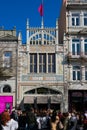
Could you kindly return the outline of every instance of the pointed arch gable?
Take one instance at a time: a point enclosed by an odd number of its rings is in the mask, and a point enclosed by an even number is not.
[[[43,38],[45,38],[42,40],[46,41],[50,40],[48,41],[55,41],[56,44],[56,40],[55,36],[49,33],[44,30],[42,35],[42,31],[37,32],[31,35],[29,38],[28,42],[30,43],[30,41],[34,40],[32,41],[41,40],[43,34]]]

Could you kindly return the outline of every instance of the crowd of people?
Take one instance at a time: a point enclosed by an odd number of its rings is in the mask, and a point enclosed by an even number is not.
[[[50,110],[52,109],[44,110],[38,110],[31,108],[30,109],[25,111],[26,110],[21,111],[23,110],[12,110],[12,112],[10,112],[7,110],[6,110],[0,114],[0,130],[87,130],[87,112],[83,113],[79,112],[73,112],[69,113],[71,112],[62,113],[56,110]]]

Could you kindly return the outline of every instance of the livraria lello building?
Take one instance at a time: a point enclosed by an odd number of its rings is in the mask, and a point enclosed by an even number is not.
[[[51,108],[52,109],[57,108],[55,109],[62,111],[60,112],[65,112],[74,110],[79,111],[83,111],[87,109],[87,62],[86,64],[87,58],[87,29],[86,31],[87,23],[87,0],[68,0],[62,7],[60,17],[55,23],[56,23],[54,28],[46,27],[45,28],[42,20],[41,27],[31,27],[28,18],[26,24],[26,44],[22,44],[22,37],[20,32],[17,38],[16,33],[16,29],[14,35],[14,29],[6,33],[5,34],[6,30],[0,30],[2,34],[0,36],[0,43],[4,45],[4,48],[2,48],[2,59],[0,65],[3,65],[0,69],[2,68],[6,68],[6,72],[4,72],[0,82],[0,99],[2,103],[0,107],[0,111],[6,108],[12,109],[12,107],[19,107],[25,109],[31,106],[37,109],[47,109]],[[5,43],[6,45],[8,47],[5,47]],[[5,102],[2,100],[5,99]]]

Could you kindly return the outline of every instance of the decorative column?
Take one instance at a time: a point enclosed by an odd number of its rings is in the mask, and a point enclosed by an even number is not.
[[[85,79],[85,66],[81,66],[82,76],[82,83]]]
[[[70,78],[67,80],[71,82],[73,77],[72,76],[72,65],[67,66],[69,67],[69,76],[68,77]]]
[[[71,12],[70,12],[67,14],[68,18],[67,24],[68,22],[67,26],[68,25],[67,27],[69,30],[72,25],[71,14]]]
[[[68,84],[66,83],[64,83],[64,112],[68,112]]]
[[[84,18],[83,11],[81,11],[80,16],[80,26],[83,27],[84,27]]]
[[[69,43],[68,41],[69,45],[69,55],[72,55],[72,40],[73,39],[69,38]]]

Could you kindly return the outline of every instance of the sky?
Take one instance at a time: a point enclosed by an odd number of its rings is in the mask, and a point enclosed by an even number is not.
[[[4,29],[11,30],[9,29],[13,29],[14,26],[16,26],[17,34],[18,36],[18,32],[21,31],[22,35],[22,40],[24,44],[26,41],[26,22],[27,18],[29,19],[30,27],[40,27],[41,25],[41,17],[38,11],[38,7],[40,6],[42,0],[1,0],[0,3],[0,27],[4,26]],[[61,4],[62,6],[62,0],[43,0],[44,10],[44,26],[47,27],[55,27],[56,23],[56,19],[59,18],[60,14]]]

